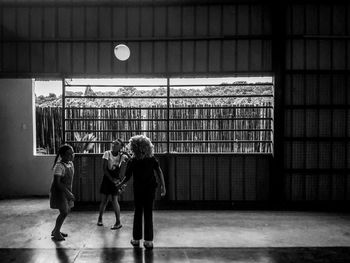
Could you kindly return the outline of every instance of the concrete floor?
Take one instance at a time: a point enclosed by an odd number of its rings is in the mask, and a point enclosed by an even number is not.
[[[350,214],[311,212],[241,211],[154,211],[155,239],[155,249],[151,252],[147,252],[142,249],[132,249],[129,243],[132,233],[132,211],[122,211],[122,229],[113,231],[109,228],[114,222],[114,215],[111,211],[107,211],[104,218],[105,226],[100,228],[96,225],[97,211],[72,212],[68,217],[62,230],[70,235],[64,242],[52,242],[50,235],[58,211],[48,209],[48,199],[21,199],[17,200],[0,200],[0,262],[215,262],[321,262],[350,262]]]

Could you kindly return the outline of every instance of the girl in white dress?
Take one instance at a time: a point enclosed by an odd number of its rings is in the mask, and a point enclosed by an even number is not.
[[[102,157],[103,161],[103,168],[104,174],[102,182],[100,188],[101,197],[101,201],[99,211],[99,215],[97,223],[98,226],[103,226],[103,214],[107,205],[109,196],[111,196],[111,199],[116,219],[115,224],[110,228],[113,230],[122,228],[122,225],[120,219],[120,207],[118,202],[118,198],[120,194],[120,188],[117,188],[116,186],[122,178],[121,177],[121,172],[125,165],[128,158],[127,154],[121,151],[124,146],[124,144],[120,138],[112,142],[111,149],[105,152]]]

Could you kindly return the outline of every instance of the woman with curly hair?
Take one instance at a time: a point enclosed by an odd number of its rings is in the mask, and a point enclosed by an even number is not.
[[[134,199],[134,207],[135,205],[133,228],[133,238],[130,243],[135,247],[139,247],[142,236],[142,217],[144,217],[144,242],[143,244],[146,249],[153,249],[153,203],[155,198],[155,194],[157,186],[157,181],[155,177],[155,172],[159,178],[161,185],[161,196],[165,196],[166,192],[165,184],[163,174],[157,159],[154,157],[153,152],[154,147],[149,138],[142,135],[132,136],[129,142],[128,147],[131,151],[133,155],[130,161],[128,162],[126,170],[126,175],[119,185],[120,186],[124,185],[133,175]]]

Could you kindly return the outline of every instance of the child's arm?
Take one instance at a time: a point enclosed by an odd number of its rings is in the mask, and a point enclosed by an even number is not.
[[[131,178],[132,174],[131,162],[127,162],[126,164],[125,171],[125,175],[119,183],[117,184],[116,185],[117,188],[122,186],[124,184]]]
[[[160,180],[161,184],[161,196],[165,196],[166,194],[166,190],[164,178],[163,173],[160,167],[158,165],[158,169],[157,167],[156,172]]]
[[[121,160],[119,164],[119,178],[123,179],[124,178],[126,173],[127,163],[128,159],[123,156],[125,155],[123,155]]]
[[[127,153],[123,152],[122,153],[120,158],[119,167],[120,169],[122,166],[126,166],[124,165],[128,162],[129,158],[129,155]]]
[[[66,194],[67,198],[70,200],[75,200],[75,198],[73,194],[61,181],[61,176],[59,175],[54,175],[54,183],[57,188]]]
[[[115,179],[111,176],[109,171],[108,170],[108,161],[105,159],[103,159],[103,167],[104,175],[106,175],[106,176],[110,181],[114,183],[115,181]]]

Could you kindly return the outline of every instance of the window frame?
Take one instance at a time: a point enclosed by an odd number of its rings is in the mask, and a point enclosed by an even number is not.
[[[227,153],[236,154],[273,154],[273,125],[274,107],[273,103],[274,97],[274,88],[273,81],[267,84],[258,84],[272,86],[272,94],[266,95],[261,95],[257,94],[251,95],[225,95],[191,96],[171,96],[170,92],[172,87],[204,86],[207,84],[193,85],[195,84],[172,85],[170,83],[172,78],[166,77],[166,85],[151,85],[158,87],[165,87],[167,92],[165,96],[137,96],[139,97],[130,96],[67,96],[66,91],[67,87],[75,87],[80,86],[89,87],[120,87],[122,86],[143,87],[147,85],[88,85],[80,85],[68,84],[64,78],[62,80],[62,125],[63,143],[85,143],[67,139],[67,133],[78,132],[121,132],[125,134],[127,132],[140,132],[165,133],[166,140],[160,141],[152,140],[153,144],[162,143],[166,145],[166,150],[162,153],[169,154],[183,154],[188,152],[176,152],[172,151],[171,145],[182,143],[200,144],[201,143],[207,144],[214,143],[236,143],[240,144],[249,143],[267,143],[271,150],[267,152],[230,152],[226,151],[222,152],[218,151],[202,152],[189,152],[191,154],[223,154]],[[175,122],[180,120],[185,121],[194,121],[190,118],[178,119],[170,118],[170,112],[174,110],[186,110],[186,107],[171,107],[171,100],[184,98],[188,99],[195,98],[219,98],[221,97],[227,98],[250,97],[268,97],[272,98],[272,105],[268,106],[235,106],[236,109],[241,108],[264,108],[270,111],[270,117],[266,118],[235,118],[235,120],[247,120],[252,119],[270,121],[270,129],[199,129],[203,132],[214,131],[214,132],[227,131],[240,132],[249,131],[257,131],[270,132],[270,140],[242,140],[238,141],[226,140],[203,140],[199,141],[177,140],[171,140],[171,133],[176,132],[194,132],[197,130],[191,129],[183,129],[170,131],[170,122]],[[165,109],[167,118],[159,120],[151,119],[142,119],[142,121],[166,121],[166,129],[158,130],[131,130],[125,131],[115,130],[105,130],[91,129],[87,130],[77,129],[67,129],[66,124],[74,119],[66,117],[67,111],[71,107],[66,107],[66,100],[75,98],[94,99],[102,99],[106,98],[113,99],[158,99],[166,99],[166,105]],[[217,86],[256,86],[256,83],[232,84],[218,85]],[[195,107],[195,109],[222,109],[234,107],[209,106],[205,107]],[[203,118],[202,121],[214,121],[225,120],[225,118]],[[115,121],[133,121],[133,119],[127,118],[109,119]],[[82,107],[80,109],[105,109],[108,107]],[[129,107],[135,109],[146,110],[153,109],[152,107]],[[95,119],[80,118],[81,121],[97,120]],[[112,141],[95,141],[95,143],[109,143]],[[189,78],[193,80],[197,78]],[[212,84],[209,86],[216,86]],[[108,109],[114,109],[113,107]],[[103,121],[109,121],[107,119]],[[158,152],[156,154],[162,154]],[[211,77],[215,79],[216,77]]]

